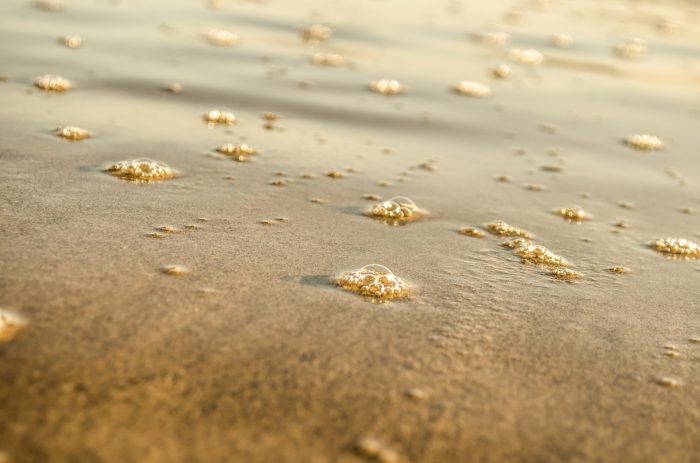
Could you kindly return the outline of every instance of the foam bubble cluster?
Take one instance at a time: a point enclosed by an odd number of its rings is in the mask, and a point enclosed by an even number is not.
[[[0,343],[8,342],[15,338],[18,333],[24,329],[28,322],[23,317],[16,313],[5,309],[0,309]]]
[[[46,74],[35,79],[34,83],[36,87],[46,91],[53,92],[63,92],[68,90],[72,88],[72,83],[58,75]]]
[[[501,236],[512,237],[532,238],[532,234],[524,230],[508,224],[500,220],[490,223],[486,224],[486,229],[493,234]]]
[[[478,238],[482,238],[486,235],[480,230],[476,228],[472,227],[465,227],[460,230],[461,233],[467,236]]]
[[[614,54],[621,58],[633,60],[637,60],[643,58],[647,52],[647,46],[644,40],[640,38],[629,38],[616,45],[614,49]]]
[[[492,69],[491,73],[495,77],[503,79],[508,77],[511,73],[511,69],[508,65],[504,64],[501,64]]]
[[[315,44],[328,40],[332,35],[332,30],[330,27],[320,24],[315,24],[302,29],[301,33],[302,39],[308,43]]]
[[[383,220],[391,224],[396,225],[403,224],[420,219],[424,216],[424,212],[418,208],[416,204],[411,199],[406,197],[399,196],[379,203],[375,205],[369,210],[368,214],[373,217]]]
[[[566,49],[571,47],[573,43],[573,37],[567,34],[560,33],[552,36],[551,39],[552,44],[558,48]]]
[[[580,273],[571,269],[573,265],[564,258],[554,253],[544,246],[531,243],[528,239],[517,238],[508,242],[504,243],[504,246],[510,248],[521,258],[524,263],[532,264],[547,270],[552,277],[559,280],[573,280],[581,277]]]
[[[183,276],[191,272],[186,266],[178,264],[173,264],[171,265],[165,265],[160,268],[161,272],[168,275],[173,276]]]
[[[219,124],[226,125],[231,125],[237,122],[237,118],[233,113],[217,109],[215,109],[208,112],[204,117],[207,122],[211,125]]]
[[[257,150],[254,148],[246,144],[233,144],[229,143],[221,146],[217,148],[217,151],[238,162],[245,162],[249,161],[251,156],[257,154]]]
[[[696,259],[700,258],[700,245],[687,239],[679,238],[666,238],[662,239],[659,239],[652,243],[652,247],[658,251],[672,257],[677,258]]]
[[[311,58],[311,62],[316,65],[325,66],[338,66],[343,64],[345,60],[342,55],[337,54],[333,53],[315,53]]]
[[[90,137],[91,133],[84,129],[74,126],[66,126],[59,128],[55,129],[55,135],[64,139],[74,141],[78,141],[83,140]]]
[[[408,297],[410,293],[410,288],[409,284],[391,272],[388,268],[381,265],[371,264],[354,271],[341,274],[336,280],[336,284],[345,290],[382,301],[383,300],[399,299]]]
[[[227,30],[219,29],[212,29],[207,32],[207,39],[209,43],[214,45],[221,46],[231,46],[237,44],[239,39],[238,35]]]
[[[515,48],[510,50],[508,56],[511,61],[522,64],[533,65],[538,65],[542,63],[544,59],[542,53],[534,49],[523,49]]]
[[[648,151],[652,151],[662,149],[664,145],[663,141],[659,138],[655,136],[646,134],[636,134],[629,136],[626,140],[626,144],[630,147],[639,150]]]
[[[462,95],[474,97],[488,97],[491,93],[491,89],[486,85],[481,83],[470,81],[463,80],[458,83],[454,88],[456,92]]]
[[[369,89],[376,93],[384,95],[394,95],[402,93],[405,90],[402,84],[396,80],[386,79],[380,79],[382,80],[374,81],[370,82]]]
[[[131,182],[148,183],[153,183],[174,178],[176,172],[166,165],[150,159],[142,158],[144,159],[127,160],[121,161],[110,166],[105,170],[109,174]]]
[[[64,45],[69,48],[73,49],[80,48],[82,45],[82,38],[78,35],[70,35],[63,38]]]
[[[555,210],[555,213],[570,222],[576,223],[580,223],[589,220],[593,218],[592,214],[588,213],[578,206],[573,205]]]
[[[474,36],[476,40],[486,45],[493,46],[502,47],[510,43],[512,37],[508,33],[501,31],[495,31],[491,32],[486,32],[478,34]]]

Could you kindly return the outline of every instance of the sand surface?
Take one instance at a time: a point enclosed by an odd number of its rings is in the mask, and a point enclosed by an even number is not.
[[[62,11],[48,11],[27,0],[0,1],[0,178],[0,308],[27,319],[26,328],[0,344],[0,462],[594,462],[700,462],[700,342],[700,260],[669,260],[648,245],[657,238],[670,237],[700,241],[700,4],[696,1],[369,1],[277,0],[208,2],[193,0],[64,0]],[[558,281],[501,246],[502,237],[471,238],[458,233],[463,226],[479,227],[499,219],[533,232],[536,242],[571,261],[583,277],[571,283]],[[411,299],[381,305],[333,286],[331,276],[376,262],[413,284]],[[425,220],[393,227],[367,217],[368,195],[409,197],[429,213]],[[180,173],[175,179],[155,184],[132,184],[102,172],[112,162],[144,157],[162,161]],[[237,163],[213,151],[222,143],[248,143],[260,151],[249,163]],[[619,59],[612,48],[631,36],[644,38],[649,51],[641,60]],[[48,94],[32,85],[37,75],[58,74],[76,85],[65,94]],[[653,153],[633,150],[622,141],[640,132],[658,136],[667,146]],[[450,91],[459,80],[480,81],[493,90],[488,98],[465,97]],[[298,31],[314,23],[328,24],[334,35],[322,44],[305,44]],[[233,111],[239,122],[231,127],[208,127],[201,116],[216,107]],[[509,48],[535,48],[545,56],[543,64],[531,66],[508,61]],[[397,78],[406,93],[388,97],[368,91],[369,81]],[[583,224],[568,223],[552,211],[576,203],[594,216]],[[206,42],[211,28],[228,29],[241,37],[237,45],[223,48]],[[77,125],[95,134],[75,143],[54,136],[55,127]],[[483,45],[474,34],[506,30],[513,39],[504,47]],[[311,64],[312,54],[339,53],[347,62],[337,67]],[[360,438],[374,438],[386,451],[375,458],[355,448]],[[175,278],[159,270],[170,263],[187,266],[189,274]],[[82,36],[82,47],[70,50],[60,39],[73,33]],[[505,62],[512,70],[506,79],[494,79],[490,69]],[[557,32],[574,37],[567,50],[551,44]],[[176,229],[161,240],[146,236],[161,225]],[[266,130],[263,112],[274,112],[280,118]],[[162,90],[173,81],[183,87],[179,95]],[[613,265],[631,269],[626,275],[608,272]],[[326,177],[328,171],[344,172],[343,179]]]

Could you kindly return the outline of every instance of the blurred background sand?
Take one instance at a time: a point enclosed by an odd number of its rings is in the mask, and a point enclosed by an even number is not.
[[[696,137],[700,123],[700,3],[693,1],[335,1],[64,0],[62,11],[49,11],[30,1],[4,0],[0,8],[0,196],[0,307],[26,317],[29,325],[11,341],[0,344],[0,462],[372,462],[355,442],[372,437],[405,462],[700,462],[700,354],[699,261],[668,260],[648,246],[653,239],[669,236],[700,241],[700,164]],[[538,242],[575,263],[584,277],[572,284],[556,281],[500,246],[497,237],[469,238],[457,231],[500,219],[535,233]],[[378,305],[332,286],[330,276],[371,263],[383,264],[415,286],[409,301]],[[410,197],[430,214],[425,221],[394,228],[366,217],[367,194]],[[146,185],[124,182],[101,171],[112,162],[144,157],[164,162],[182,174],[172,181]],[[261,152],[249,163],[237,163],[213,152],[218,145],[247,142]],[[52,96],[32,86],[34,77],[57,73],[76,84],[70,92]],[[622,141],[634,133],[650,133],[666,141],[665,150],[647,153],[630,149]],[[642,60],[619,59],[612,48],[631,36],[644,38],[649,50]],[[494,93],[488,98],[467,98],[449,91],[461,79],[486,83]],[[367,82],[385,77],[400,80],[406,94],[388,97],[368,92]],[[316,22],[332,27],[333,37],[317,46],[303,42],[299,30]],[[233,111],[240,122],[230,127],[207,127],[201,116],[215,107]],[[510,47],[535,48],[546,57],[538,67],[508,61]],[[595,216],[584,224],[569,224],[551,210],[576,203]],[[217,48],[204,39],[211,27],[229,30],[241,36],[238,46]],[[94,132],[92,139],[72,143],[53,136],[54,128],[73,124]],[[506,48],[484,46],[473,35],[504,30],[513,38]],[[318,52],[342,54],[347,63],[337,67],[313,66],[309,57]],[[160,266],[182,263],[192,271],[181,278],[162,274]],[[575,39],[568,50],[552,45],[553,34],[568,33]],[[490,69],[506,62],[513,72],[507,79],[493,79]],[[70,50],[59,40],[70,33],[82,36],[83,46]],[[160,240],[145,236],[160,225],[177,229]],[[280,115],[273,129],[265,129],[262,112]],[[162,91],[172,81],[182,85],[179,95]],[[631,273],[616,276],[605,269],[626,266]],[[663,387],[660,378],[673,378],[678,387]],[[343,171],[345,178],[329,179],[328,171]]]

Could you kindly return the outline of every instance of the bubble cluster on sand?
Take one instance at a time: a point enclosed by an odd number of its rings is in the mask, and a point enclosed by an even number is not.
[[[212,29],[207,32],[206,36],[209,43],[214,45],[221,46],[231,46],[237,44],[239,39],[238,35],[227,30],[219,29]]]
[[[402,93],[405,90],[402,84],[396,80],[386,79],[380,79],[382,80],[374,81],[370,82],[368,86],[371,91],[384,95],[394,95]]]
[[[480,230],[476,228],[472,227],[465,227],[460,230],[460,233],[470,237],[481,238],[485,237],[485,233]]]
[[[302,29],[301,32],[302,39],[308,43],[313,44],[317,44],[324,41],[328,40],[332,35],[332,29],[326,25],[318,24],[314,24]]]
[[[180,83],[174,82],[173,82],[166,84],[163,88],[163,90],[173,94],[178,94],[182,93],[183,89],[183,87]]]
[[[633,60],[637,60],[643,58],[647,52],[647,46],[645,41],[640,38],[629,38],[621,42],[614,47],[614,51],[615,55],[621,58]]]
[[[218,147],[216,150],[217,151],[238,162],[248,162],[251,156],[257,154],[257,150],[254,148],[244,143],[242,144],[233,144],[229,143]]]
[[[171,179],[175,176],[175,171],[166,165],[150,159],[142,158],[143,159],[126,160],[118,162],[108,167],[105,171],[109,174],[131,182],[150,183]]]
[[[27,326],[27,320],[20,315],[12,311],[6,309],[0,308],[0,343],[8,342],[14,339],[20,331],[21,331]]]
[[[34,83],[36,87],[46,91],[53,92],[63,92],[68,90],[72,88],[72,83],[58,75],[46,74],[35,79]]]
[[[491,93],[491,89],[486,85],[481,83],[470,81],[463,80],[459,82],[454,88],[455,92],[461,95],[475,97],[488,97]]]
[[[626,274],[630,272],[630,269],[625,267],[619,266],[613,266],[615,267],[611,267],[607,268],[607,271],[617,274]]]
[[[356,442],[355,445],[357,452],[362,456],[366,458],[370,458],[380,463],[398,463],[399,459],[398,454],[393,450],[387,447],[375,438],[367,437],[363,437]]]
[[[534,236],[527,231],[508,224],[500,220],[495,221],[485,225],[486,229],[493,234],[500,236],[513,237],[531,238]]]
[[[700,258],[700,245],[692,241],[681,238],[667,238],[659,239],[652,243],[652,247],[659,252],[663,253],[670,257],[678,258],[695,259]]]
[[[316,65],[325,66],[337,66],[342,65],[345,61],[343,56],[338,54],[332,53],[316,53],[312,55],[311,60],[312,64]]]
[[[625,141],[628,146],[635,149],[639,150],[648,151],[652,151],[662,149],[664,145],[663,141],[659,138],[655,136],[646,134],[636,134],[628,137]]]
[[[593,218],[592,214],[589,213],[583,210],[581,207],[575,205],[557,209],[554,211],[556,215],[558,215],[563,218],[569,222],[576,223],[581,223],[589,220]]]
[[[510,43],[512,37],[508,33],[501,31],[494,31],[490,32],[486,32],[477,34],[474,35],[474,39],[486,45],[493,46],[502,47]]]
[[[170,276],[183,276],[191,272],[190,271],[189,268],[183,265],[177,264],[173,264],[169,265],[165,265],[160,268],[161,272]]]
[[[537,50],[533,49],[523,49],[515,48],[510,50],[508,54],[508,58],[512,61],[517,63],[529,65],[538,65],[542,63],[544,59],[542,53]]]
[[[568,281],[580,278],[582,275],[578,272],[571,269],[572,264],[564,258],[552,252],[544,246],[531,243],[528,239],[521,238],[517,238],[504,243],[503,246],[511,249],[522,259],[523,263],[527,263],[532,264],[547,270],[550,275],[555,279]]]
[[[66,126],[55,129],[54,134],[59,137],[68,140],[75,141],[79,141],[91,137],[91,133],[87,130],[74,126]]]
[[[347,272],[342,274],[335,279],[336,284],[344,290],[379,300],[387,300],[405,298],[409,296],[410,292],[410,288],[409,284],[391,272],[387,267],[376,264],[371,264],[351,272]]]
[[[581,277],[581,273],[571,269],[567,268],[556,268],[554,269],[549,269],[549,274],[554,278],[558,280],[573,280],[577,279]]]
[[[70,35],[64,37],[63,40],[64,45],[69,48],[72,49],[80,48],[82,45],[82,38],[78,35]]]
[[[566,49],[571,47],[573,43],[573,37],[567,34],[563,33],[559,33],[551,36],[551,41],[553,45],[559,48]]]
[[[374,205],[368,212],[369,216],[383,220],[394,225],[403,224],[420,219],[425,215],[424,211],[418,208],[416,204],[408,197],[398,196]]]
[[[231,125],[237,122],[237,118],[233,113],[217,109],[214,109],[205,114],[204,117],[208,124],[213,125],[219,124],[226,125]]]
[[[491,70],[491,74],[495,77],[503,79],[503,78],[507,78],[511,73],[511,69],[508,65],[504,64],[502,64],[497,66]]]
[[[668,388],[675,388],[679,386],[680,382],[677,380],[673,378],[667,377],[658,377],[660,378],[656,378],[655,382],[659,385]]]

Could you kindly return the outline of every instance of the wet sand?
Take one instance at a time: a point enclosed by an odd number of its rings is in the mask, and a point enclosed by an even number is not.
[[[0,462],[459,462],[700,462],[700,393],[700,260],[668,259],[649,244],[667,236],[700,242],[700,161],[697,156],[700,90],[700,5],[692,1],[565,1],[422,2],[223,1],[218,9],[202,1],[65,1],[63,11],[46,11],[29,2],[14,0],[0,3],[0,177],[0,307],[27,319],[26,327],[0,344]],[[534,233],[533,241],[574,263],[582,277],[572,282],[555,281],[544,269],[526,264],[483,226],[498,219]],[[330,277],[374,263],[385,265],[412,285],[411,299],[380,304],[336,287]],[[422,220],[394,227],[368,217],[366,194],[409,197],[429,214]],[[110,163],[149,157],[178,170],[177,178],[154,184],[130,183],[102,172]],[[644,38],[649,50],[640,61],[616,57],[612,48],[631,36]],[[57,73],[76,85],[64,94],[48,94],[32,85],[35,77]],[[223,143],[247,143],[260,151],[245,164],[215,152]],[[626,136],[647,133],[664,140],[664,150],[645,152],[624,145]],[[303,43],[299,30],[316,22],[332,27],[333,37],[318,45]],[[509,48],[535,48],[545,56],[542,65],[529,66],[508,60]],[[462,80],[485,83],[493,93],[484,99],[461,96],[450,89]],[[369,81],[397,78],[405,93],[387,97],[368,91]],[[236,113],[236,125],[208,127],[202,116],[216,107]],[[211,28],[227,29],[241,37],[237,45],[223,48],[206,42]],[[94,137],[74,142],[55,137],[54,129],[68,124],[88,129]],[[512,43],[502,48],[480,44],[474,34],[508,31]],[[553,211],[576,203],[594,218],[571,224]],[[336,67],[311,64],[312,54],[339,53],[348,63]],[[374,438],[390,452],[374,456],[356,446],[359,439]],[[550,40],[558,32],[573,36],[571,48],[559,49]],[[70,50],[59,39],[72,33],[82,36],[82,47]],[[503,63],[512,69],[507,79],[493,78],[490,70]],[[185,265],[187,275],[166,275],[161,266]],[[485,230],[483,239],[460,234],[464,226]],[[162,225],[176,229],[159,239],[146,236]],[[264,111],[280,115],[272,129],[265,128]],[[162,91],[172,81],[182,85],[182,93]],[[606,270],[616,265],[631,269],[624,275]]]

